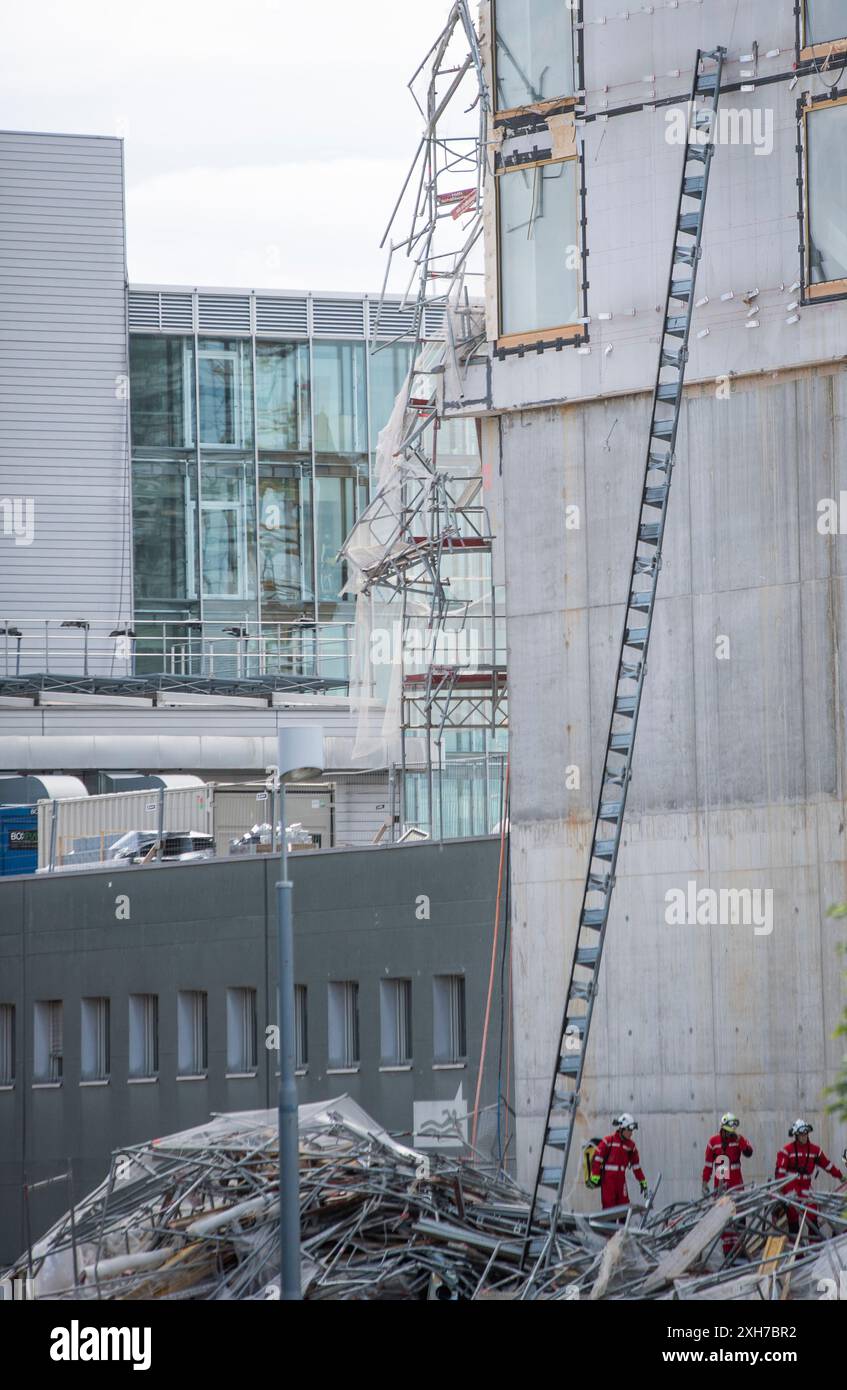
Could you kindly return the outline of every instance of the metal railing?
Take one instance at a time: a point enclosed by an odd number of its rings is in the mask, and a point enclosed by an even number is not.
[[[117,677],[158,674],[246,679],[272,675],[308,676],[344,684],[349,678],[353,622],[261,622],[248,619],[202,622],[189,618],[149,618],[139,612],[132,624],[97,619],[52,617],[0,618],[0,673],[7,678],[34,673]]]

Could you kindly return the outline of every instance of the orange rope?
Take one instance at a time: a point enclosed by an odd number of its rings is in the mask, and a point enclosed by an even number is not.
[[[476,1147],[480,1099],[483,1079],[496,964],[499,929],[501,896],[504,865],[510,767],[510,760],[507,754],[500,828],[500,848],[494,928],[492,943],[491,962],[477,1082],[472,1124],[471,1147]]]

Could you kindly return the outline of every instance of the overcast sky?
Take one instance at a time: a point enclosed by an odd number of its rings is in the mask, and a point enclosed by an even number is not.
[[[125,139],[129,276],[131,281],[352,290],[380,289],[385,256],[377,246],[420,134],[420,119],[405,85],[446,19],[450,0],[185,0],[43,0],[38,4],[4,6],[0,86],[0,128],[121,135]]]

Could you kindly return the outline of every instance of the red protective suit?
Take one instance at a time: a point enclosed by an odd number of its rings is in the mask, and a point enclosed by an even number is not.
[[[629,1201],[626,1180],[627,1167],[631,1167],[635,1177],[641,1184],[646,1181],[640,1162],[637,1147],[631,1139],[626,1139],[617,1131],[598,1142],[592,1164],[592,1176],[601,1176],[601,1196],[603,1209],[625,1204]]]
[[[727,1189],[743,1187],[743,1178],[741,1164],[741,1157],[750,1158],[753,1154],[753,1148],[743,1136],[727,1132],[719,1132],[709,1139],[706,1147],[702,1183],[709,1183],[714,1170],[714,1185],[715,1189],[721,1186]],[[728,1172],[725,1178],[720,1177],[722,1158],[728,1161]]]
[[[780,1189],[785,1193],[796,1193],[807,1205],[814,1206],[808,1199],[816,1169],[820,1168],[840,1181],[844,1179],[840,1169],[830,1161],[818,1145],[810,1141],[804,1145],[795,1139],[784,1146],[777,1155],[775,1170],[775,1178],[790,1176],[790,1180]],[[799,1228],[803,1213],[799,1209],[789,1205],[787,1209],[789,1231],[796,1232]],[[817,1221],[810,1213],[806,1215],[806,1224],[811,1236],[816,1237],[820,1234]]]

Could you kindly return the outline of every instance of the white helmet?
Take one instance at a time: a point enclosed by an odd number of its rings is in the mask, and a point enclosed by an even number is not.
[[[612,1122],[615,1129],[630,1129],[634,1130],[638,1128],[637,1120],[628,1112],[624,1112],[618,1116],[614,1117]]]
[[[727,1112],[721,1117],[720,1128],[733,1131],[737,1131],[740,1127],[740,1121],[733,1113]]]
[[[812,1131],[814,1126],[801,1118],[797,1118],[789,1130],[789,1136],[794,1137],[801,1135],[809,1135]]]

